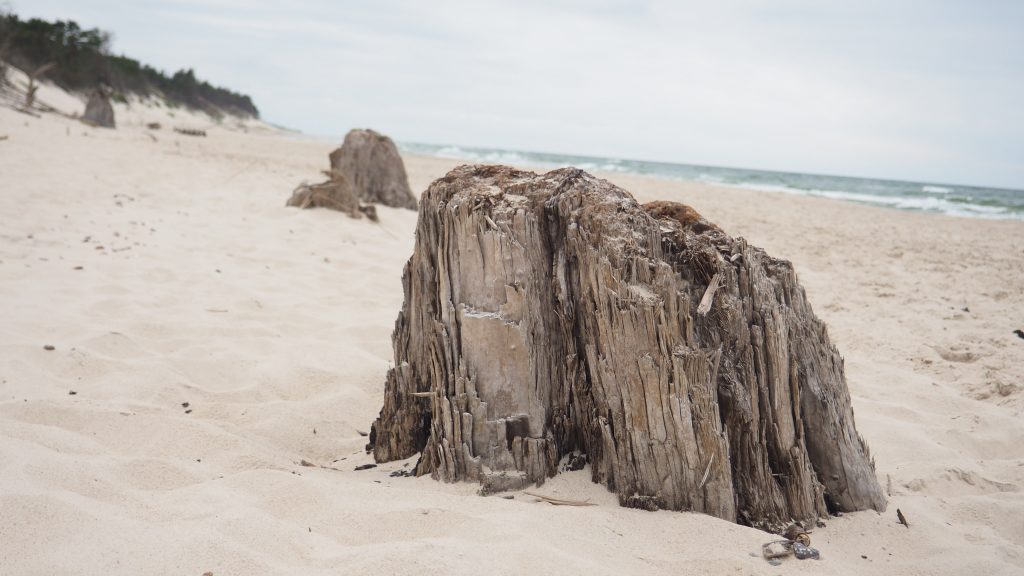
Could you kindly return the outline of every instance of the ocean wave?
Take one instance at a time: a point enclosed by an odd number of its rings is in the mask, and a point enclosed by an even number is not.
[[[802,189],[780,185],[741,183],[734,186],[764,191],[779,192],[798,195],[824,197],[831,199],[906,210],[940,213],[946,215],[982,218],[1005,218],[1024,219],[1024,214],[1015,212],[1006,206],[990,205],[964,201],[960,198],[952,199],[930,196],[914,196],[886,195],[836,190]]]
[[[568,166],[574,166],[585,170],[643,175],[681,181],[693,181],[765,191],[826,198],[890,208],[979,218],[1024,219],[1024,191],[991,189],[978,187],[953,186],[883,180],[729,168],[582,156],[528,152],[496,149],[424,144],[399,144],[405,152],[466,160],[471,162],[505,164],[546,169]]]

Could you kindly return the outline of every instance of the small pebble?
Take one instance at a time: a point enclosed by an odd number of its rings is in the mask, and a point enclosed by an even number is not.
[[[189,409],[185,410],[186,415],[187,414],[189,414],[193,411],[190,409]]]
[[[180,405],[184,408],[188,408],[190,404],[189,402],[184,402]]]
[[[52,345],[44,345],[44,350],[50,351],[54,351],[55,349],[56,348]]]
[[[67,393],[70,395],[76,395],[77,393],[75,390],[71,390]]]

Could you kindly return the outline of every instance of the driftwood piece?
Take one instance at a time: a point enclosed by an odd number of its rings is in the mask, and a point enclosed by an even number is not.
[[[329,180],[316,184],[302,184],[295,189],[286,206],[297,207],[301,209],[323,207],[343,212],[356,219],[366,216],[375,223],[378,219],[375,207],[371,205],[362,205],[351,189],[347,178],[337,171],[328,171]]]
[[[417,205],[416,199],[411,191],[402,159],[393,141],[388,137],[369,129],[356,129],[349,132],[346,136],[342,146],[330,154],[331,168],[340,172],[347,177],[353,190],[361,201],[369,203],[377,203],[400,208],[416,209]]]
[[[87,123],[96,126],[108,128],[115,128],[115,121],[114,110],[110,98],[102,88],[96,88],[91,92],[86,105],[85,111],[81,119]]]
[[[840,354],[830,342],[825,325],[814,315],[790,263],[731,237],[683,205],[664,203],[642,208],[626,191],[577,169],[561,169],[542,175],[496,166],[463,166],[434,182],[423,195],[414,251],[403,276],[405,300],[393,333],[395,367],[388,372],[383,408],[371,431],[369,447],[379,463],[422,454],[415,471],[448,481],[481,481],[485,491],[521,488],[556,474],[560,458],[578,450],[588,456],[593,479],[617,493],[622,505],[648,509],[694,510],[776,532],[794,521],[808,523],[832,510],[884,509],[885,503],[866,445],[856,431]],[[706,316],[697,310],[708,292]]]

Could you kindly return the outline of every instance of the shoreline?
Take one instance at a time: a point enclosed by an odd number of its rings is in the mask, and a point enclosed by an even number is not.
[[[933,213],[989,220],[1024,220],[1024,190],[1006,188],[932,183],[893,179],[871,178],[699,165],[514,151],[468,147],[413,144],[403,144],[403,153],[475,163],[490,163],[507,164],[545,171],[562,166],[575,166],[593,173],[599,172],[644,177],[653,177],[677,182],[707,184],[769,192],[781,192],[796,196],[819,197],[859,204],[877,206],[911,212]],[[793,184],[792,180],[803,181],[803,185]]]
[[[675,199],[658,197],[647,190],[679,188],[710,205],[719,205],[713,198],[715,193],[741,197],[745,200],[758,198],[762,196],[784,202],[794,201],[799,204],[806,203],[808,207],[821,207],[834,210],[838,206],[859,211],[898,218],[906,216],[916,224],[926,225],[930,219],[975,222],[1002,228],[1009,232],[1016,230],[1024,231],[1024,219],[1012,218],[990,218],[948,214],[909,209],[887,207],[847,200],[776,190],[755,189],[731,184],[710,183],[694,180],[675,179],[656,175],[647,175],[597,170],[585,170],[596,176],[614,183],[633,193],[629,183],[634,182],[638,183],[635,187],[643,191],[637,201],[646,202],[662,199]],[[487,164],[471,160],[401,152],[408,165],[410,161],[439,166],[446,166],[450,169],[463,164]],[[556,169],[524,164],[510,164],[516,168],[541,173]],[[701,206],[683,199],[678,201],[689,204],[703,214]],[[421,193],[426,185],[419,189],[413,187],[414,193]],[[317,141],[328,146],[329,142]]]

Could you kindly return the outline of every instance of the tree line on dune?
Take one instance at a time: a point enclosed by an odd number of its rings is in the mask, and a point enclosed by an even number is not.
[[[170,75],[129,57],[110,54],[111,33],[95,28],[85,29],[73,21],[58,20],[53,22],[35,18],[23,20],[11,12],[0,12],[0,61],[5,61],[31,74],[36,70],[45,69],[45,77],[65,89],[75,91],[89,90],[102,85],[109,87],[115,99],[124,99],[127,94],[162,97],[166,104],[202,110],[213,115],[226,113],[238,116],[259,117],[259,112],[250,97],[197,79],[192,69],[180,70]]]

